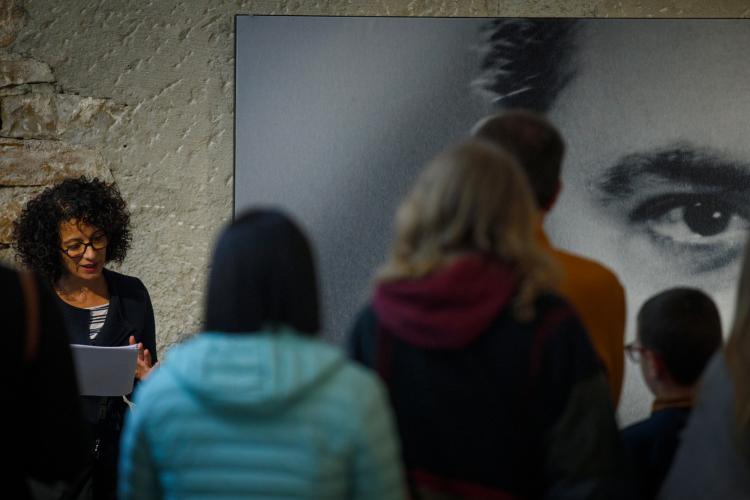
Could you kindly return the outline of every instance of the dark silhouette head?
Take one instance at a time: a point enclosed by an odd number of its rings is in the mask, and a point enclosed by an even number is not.
[[[693,385],[698,380],[711,356],[722,346],[722,332],[719,312],[713,300],[702,291],[690,288],[673,288],[657,294],[644,303],[638,314],[637,321],[638,337],[643,347],[657,353],[662,360],[667,371],[674,381],[684,386]]]
[[[530,111],[522,110],[511,110],[483,118],[472,128],[472,135],[501,147],[515,157],[526,174],[533,192],[538,208],[545,211],[549,210],[554,203],[560,188],[560,172],[565,149],[562,137],[555,127],[542,116]]]
[[[316,335],[319,329],[318,293],[316,275],[311,248],[306,237],[295,223],[287,216],[277,210],[252,210],[241,215],[221,233],[214,252],[208,287],[205,320],[205,329],[209,331],[248,333],[283,327],[290,327],[303,334]]]

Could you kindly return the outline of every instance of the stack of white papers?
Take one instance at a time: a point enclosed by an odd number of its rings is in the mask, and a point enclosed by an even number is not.
[[[133,345],[118,347],[101,347],[75,344],[71,345],[80,394],[84,396],[123,396],[132,392],[137,358],[137,345]]]

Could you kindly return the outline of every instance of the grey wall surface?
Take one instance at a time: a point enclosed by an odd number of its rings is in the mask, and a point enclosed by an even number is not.
[[[372,271],[383,262],[390,239],[392,214],[423,164],[448,144],[462,139],[478,116],[483,114],[482,101],[468,90],[478,63],[478,54],[471,48],[482,20],[466,19],[238,17],[237,25],[236,156],[235,206],[237,211],[257,204],[285,207],[307,228],[316,246],[321,276],[325,335],[331,339],[342,340],[356,309],[366,300]]]

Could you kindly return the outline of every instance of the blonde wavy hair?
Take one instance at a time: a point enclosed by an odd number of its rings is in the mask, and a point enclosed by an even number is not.
[[[750,459],[750,244],[746,243],[745,252],[739,283],[736,304],[733,326],[726,346],[724,350],[724,354],[734,389],[734,395],[736,434],[736,442],[740,451],[748,462]]]
[[[526,320],[533,318],[533,303],[540,291],[552,289],[559,273],[551,260],[537,242],[535,224],[536,210],[533,197],[524,174],[513,158],[499,147],[477,140],[472,140],[444,152],[431,161],[419,176],[415,184],[398,209],[395,220],[395,235],[389,258],[376,274],[376,282],[418,278],[434,272],[458,256],[468,253],[480,253],[495,257],[512,265],[519,274],[520,283],[514,306],[516,318]]]

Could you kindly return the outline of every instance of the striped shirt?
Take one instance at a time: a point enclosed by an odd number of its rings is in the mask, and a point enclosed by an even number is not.
[[[90,313],[89,336],[90,340],[94,340],[104,325],[108,312],[109,304],[104,304],[104,305],[88,308]]]

